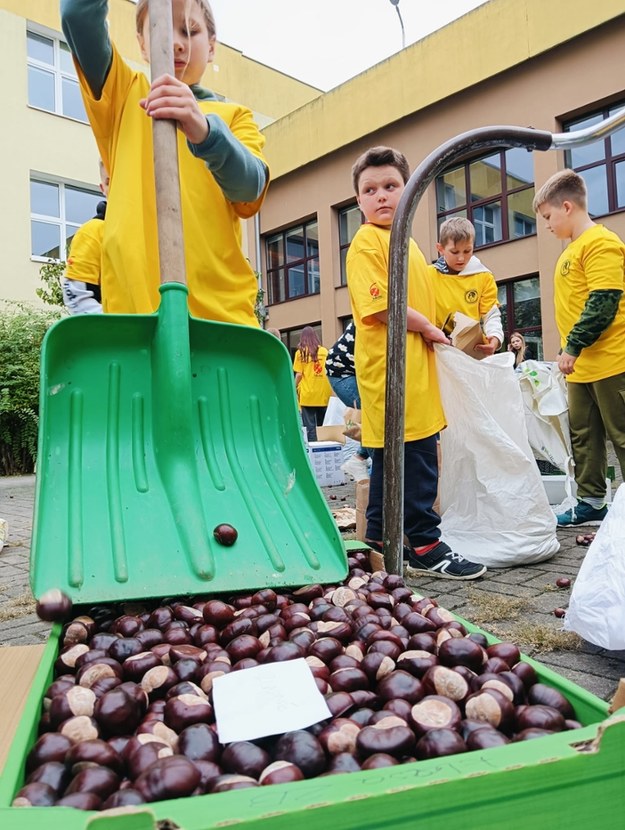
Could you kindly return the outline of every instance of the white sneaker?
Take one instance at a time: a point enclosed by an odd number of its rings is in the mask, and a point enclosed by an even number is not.
[[[341,465],[341,470],[350,476],[356,481],[367,479],[369,476],[367,462],[363,459],[353,457]]]

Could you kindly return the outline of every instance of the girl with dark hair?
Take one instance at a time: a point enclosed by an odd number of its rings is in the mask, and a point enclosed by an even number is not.
[[[295,373],[295,382],[301,409],[303,426],[307,428],[307,436],[309,441],[317,441],[316,427],[322,425],[330,396],[332,392],[326,373],[325,364],[328,352],[326,348],[322,346],[313,328],[307,325],[302,331],[294,360],[293,368]]]

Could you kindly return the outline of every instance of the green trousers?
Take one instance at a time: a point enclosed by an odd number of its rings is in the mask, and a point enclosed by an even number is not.
[[[604,498],[606,493],[607,455],[606,437],[612,441],[622,473],[625,477],[625,372],[591,383],[567,383],[570,432],[579,500],[585,497]]]

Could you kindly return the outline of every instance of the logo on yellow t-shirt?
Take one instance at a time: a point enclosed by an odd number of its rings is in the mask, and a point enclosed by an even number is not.
[[[319,361],[315,361],[313,365],[313,372],[315,376],[321,376],[323,373],[323,368],[320,362]]]
[[[568,275],[570,271],[571,265],[571,261],[567,259],[567,260],[563,261],[560,268],[560,275],[564,277]]]
[[[475,289],[471,289],[465,292],[465,301],[470,304],[475,304],[478,300],[478,293]]]
[[[369,288],[369,292],[372,298],[377,300],[380,296],[380,290],[376,283],[372,283]]]

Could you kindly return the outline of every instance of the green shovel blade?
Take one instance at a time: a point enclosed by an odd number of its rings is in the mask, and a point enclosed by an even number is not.
[[[303,442],[288,352],[278,339],[258,329],[189,318],[185,287],[174,282],[162,286],[161,306],[155,315],[88,315],[64,319],[49,330],[42,348],[39,445],[31,562],[31,582],[35,596],[57,586],[79,603],[190,594],[216,593],[339,581],[347,575],[347,565],[343,542],[309,464]],[[235,527],[239,536],[232,546],[221,545],[214,536],[214,528],[223,522]]]

